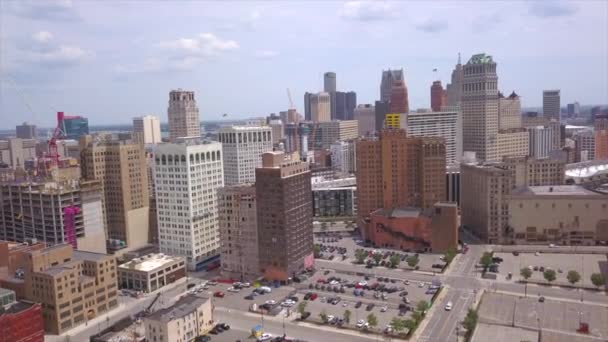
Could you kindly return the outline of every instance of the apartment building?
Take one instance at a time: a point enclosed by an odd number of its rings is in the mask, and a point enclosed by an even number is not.
[[[314,264],[313,246],[311,176],[308,163],[297,160],[286,160],[283,152],[268,152],[263,155],[263,166],[256,169],[256,194],[260,269],[267,279],[278,280],[286,280]]]
[[[514,157],[524,157],[530,154],[530,135],[529,131],[523,128],[513,128],[499,131],[497,135],[497,146],[498,154],[500,159]]]
[[[213,328],[214,324],[213,310],[214,306],[211,299],[195,295],[186,295],[177,300],[172,306],[158,310],[144,318],[144,322],[146,341],[151,342],[183,342],[194,341],[198,336],[207,334]]]
[[[219,262],[219,237],[217,195],[216,190],[224,186],[222,154],[222,145],[217,142],[206,142],[195,139],[179,140],[175,143],[165,143],[157,145],[155,156],[155,172],[157,212],[157,219],[159,230],[159,246],[162,253],[184,257],[189,270],[200,270],[212,267]]]
[[[218,190],[218,203],[221,255],[221,274],[229,278],[244,280],[254,280],[260,276],[260,270],[258,252],[258,234],[256,188],[254,184],[244,184],[233,186],[228,186]]]
[[[108,240],[108,251],[112,253],[117,252],[124,252],[142,247],[148,243],[149,209],[149,195],[147,161],[144,145],[130,140],[101,140],[88,138],[82,140],[81,166],[83,178],[90,180],[97,180],[101,182],[103,193],[103,211]]]
[[[220,128],[218,135],[218,140],[222,144],[224,171],[224,182],[226,186],[247,183],[251,183],[255,182],[255,168],[260,167],[262,154],[273,150],[273,141],[271,127],[267,126],[228,126]]]
[[[596,145],[595,140],[596,136],[592,130],[586,130],[576,134],[575,138],[575,161],[580,162],[595,160],[595,155]]]

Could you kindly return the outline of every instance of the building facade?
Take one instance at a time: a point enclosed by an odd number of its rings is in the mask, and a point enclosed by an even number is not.
[[[0,162],[4,163],[13,168],[19,166],[23,167],[26,160],[33,160],[37,157],[36,148],[37,142],[33,139],[27,139],[11,138],[7,140],[0,140]]]
[[[594,159],[599,160],[608,160],[608,129],[595,130],[595,148]]]
[[[354,110],[354,118],[358,123],[359,130],[358,135],[361,136],[365,136],[372,135],[376,130],[375,107],[370,104],[362,104],[357,106]]]
[[[37,139],[37,129],[36,125],[32,125],[27,122],[25,122],[21,125],[17,125],[16,128],[16,137],[20,139]]]
[[[165,255],[161,253],[152,253],[138,257],[118,266],[118,283],[121,289],[129,289],[149,293],[161,288],[186,276],[186,268],[184,259],[180,257]]]
[[[398,80],[393,83],[391,90],[390,105],[390,111],[393,113],[409,113],[409,105],[408,92],[407,87],[404,80]]]
[[[560,90],[543,90],[543,117],[551,119],[554,119],[559,122],[561,118],[561,109],[560,94]]]
[[[262,154],[273,150],[273,136],[271,127],[267,126],[229,126],[220,128],[218,135],[218,140],[222,145],[224,169],[224,183],[226,186],[246,183],[251,183],[255,182],[255,168],[260,167]]]
[[[65,116],[63,120],[62,119],[63,127],[64,137],[68,139],[72,139],[77,140],[81,137],[89,134],[89,129],[88,118],[83,117],[79,116]]]
[[[325,92],[321,92],[316,94],[311,94],[309,98],[310,104],[311,120],[314,122],[322,122],[331,121],[331,107],[330,94]]]
[[[462,96],[463,74],[463,69],[460,58],[460,54],[459,53],[458,61],[451,75],[451,82],[446,85],[447,101],[447,106],[452,107],[460,108]]]
[[[520,157],[529,155],[530,151],[530,135],[529,131],[523,128],[512,128],[514,129],[501,130],[497,135],[497,148],[500,161],[501,159],[512,157]]]
[[[527,129],[529,133],[530,140],[529,151],[528,155],[537,158],[547,158],[552,150],[553,131],[547,127],[541,126],[535,127],[528,127]]]
[[[169,95],[168,115],[169,125],[169,137],[171,141],[175,141],[177,138],[190,137],[201,137],[199,110],[196,103],[194,91],[184,91],[180,89],[177,90],[172,90]]]
[[[187,139],[176,143],[158,144],[155,156],[155,170],[157,213],[159,232],[159,246],[162,253],[185,257],[189,270],[209,269],[219,263],[219,237],[217,195],[217,189],[224,187],[224,181],[222,155],[222,145],[217,142],[206,143],[193,139]]]
[[[198,336],[205,335],[213,328],[215,322],[213,313],[214,307],[211,299],[195,295],[186,295],[177,300],[172,306],[158,310],[144,318],[145,333],[146,341],[151,342],[185,342],[194,341]]]
[[[249,184],[241,184],[243,185],[227,186],[218,190],[219,221],[221,252],[221,271],[223,276],[243,281],[257,279],[260,275],[260,268],[258,252],[257,206],[255,185]]]
[[[357,212],[356,185],[356,181],[354,177],[335,179],[329,179],[314,177],[312,185],[313,207],[313,217],[355,217]]]
[[[285,155],[281,152],[271,152],[263,154],[263,167],[256,169],[256,194],[260,269],[267,279],[285,280],[306,269],[313,266],[314,260],[313,249],[312,216],[311,176],[308,164],[297,160],[285,160]]]
[[[447,94],[442,85],[440,80],[434,81],[430,89],[431,103],[431,107],[432,111],[437,112],[442,111],[447,104]]]
[[[41,304],[23,301],[0,305],[0,338],[0,342],[42,342],[45,340],[44,333],[44,323],[42,317],[42,313]],[[1,294],[4,290],[0,289]]]
[[[463,152],[462,147],[462,126],[461,113],[457,111],[442,111],[438,112],[428,112],[424,113],[414,112],[407,113],[405,127],[408,137],[432,137],[443,138],[445,142],[446,152],[446,163],[449,164],[457,163],[461,158]]]
[[[155,116],[148,115],[146,116],[138,117],[133,119],[133,129],[134,133],[142,135],[140,136],[144,144],[154,144],[162,142],[160,126],[160,122],[159,118]]]
[[[311,130],[314,134],[311,133],[311,137],[309,147],[311,149],[329,149],[332,144],[339,141],[345,141],[355,139],[358,137],[358,121],[354,120],[333,120],[326,122],[321,122],[312,127]]]
[[[353,139],[348,141],[338,141],[330,145],[331,161],[331,165],[334,170],[344,173],[353,174],[356,170],[356,143]]]
[[[390,70],[383,70],[382,73],[380,89],[380,100],[389,103],[391,99],[393,84],[397,81],[404,81],[404,74],[402,69],[393,70],[389,69]]]

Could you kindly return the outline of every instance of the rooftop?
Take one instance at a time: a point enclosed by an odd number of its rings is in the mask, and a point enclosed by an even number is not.
[[[403,208],[387,208],[378,210],[372,213],[372,215],[377,215],[384,216],[388,218],[416,218],[420,216],[422,212],[420,208],[408,207]]]
[[[158,321],[167,322],[171,321],[175,319],[183,317],[192,313],[209,300],[208,298],[202,297],[195,295],[187,295],[180,298],[175,304],[170,307],[159,310],[149,315],[146,319],[154,320]]]
[[[584,187],[577,185],[554,185],[552,186],[526,186],[517,188],[512,191],[512,195],[525,195],[548,196],[603,196],[598,193],[584,188]]]
[[[160,253],[151,253],[138,258],[136,258],[126,263],[119,265],[119,268],[124,269],[129,269],[147,272],[152,271],[165,265],[169,263],[183,261],[182,257],[171,256]]]
[[[486,64],[493,63],[493,59],[491,55],[487,55],[484,53],[479,53],[481,54],[476,54],[471,57],[467,64]]]
[[[105,258],[111,257],[110,255],[101,253],[89,252],[85,251],[75,250],[73,253],[73,260],[100,261],[107,259]]]

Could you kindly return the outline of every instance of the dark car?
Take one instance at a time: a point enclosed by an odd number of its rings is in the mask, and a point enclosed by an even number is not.
[[[310,316],[311,314],[311,313],[307,311],[305,312],[301,315],[301,319],[304,320]]]
[[[328,275],[331,271],[330,270],[326,270],[325,272],[324,270],[324,275]]]
[[[545,297],[544,296],[540,296],[542,297],[539,297],[538,301],[541,302],[541,303],[545,301]]]
[[[310,291],[309,293],[308,293],[304,296],[304,300],[309,300],[311,298],[312,294]]]
[[[187,289],[189,289],[196,286],[197,285],[193,283],[189,283],[188,285],[187,283]]]
[[[366,310],[366,311],[370,311],[376,306],[372,303],[371,303],[367,305]]]
[[[356,308],[360,308],[362,306],[362,302],[360,301],[358,301],[355,305],[354,307]]]
[[[218,326],[219,326],[225,331],[230,330],[231,327],[229,327],[231,326],[225,323],[219,323]]]
[[[295,302],[298,302],[299,300],[297,296],[291,296],[288,298]]]
[[[248,300],[252,300],[256,297],[252,294],[250,294],[246,296],[245,295],[244,299]]]

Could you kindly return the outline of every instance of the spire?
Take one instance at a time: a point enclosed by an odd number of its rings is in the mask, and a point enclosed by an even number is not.
[[[456,64],[461,64],[461,54],[459,51],[458,56],[458,63]]]

